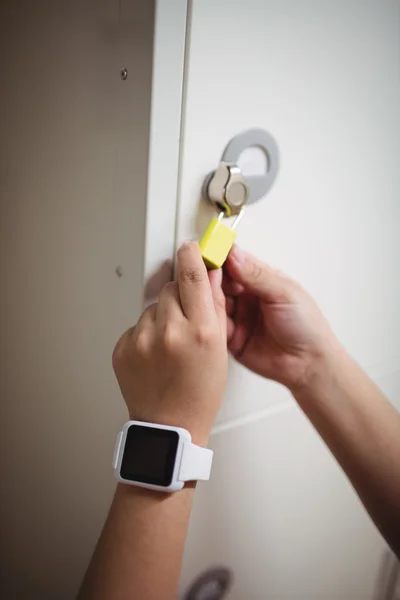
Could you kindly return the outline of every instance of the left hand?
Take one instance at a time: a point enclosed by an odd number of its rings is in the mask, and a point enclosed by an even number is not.
[[[128,330],[119,340],[113,354],[113,367],[130,414],[131,419],[184,427],[191,433],[194,442],[202,445],[206,444],[225,389],[228,363],[225,298],[221,288],[222,271],[207,272],[197,243],[191,242],[183,245],[178,252],[178,281],[167,283],[162,290],[158,302],[145,310],[135,327]]]

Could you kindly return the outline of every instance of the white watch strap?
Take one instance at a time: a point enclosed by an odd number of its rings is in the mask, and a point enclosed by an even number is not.
[[[210,476],[213,456],[213,451],[207,448],[204,448],[191,443],[185,443],[184,446],[180,468],[178,477],[179,481],[209,480]]]

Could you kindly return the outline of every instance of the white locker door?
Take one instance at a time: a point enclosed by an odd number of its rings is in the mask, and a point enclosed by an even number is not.
[[[182,171],[178,220],[178,241],[199,237],[213,211],[199,199],[203,178],[216,167],[226,143],[236,134],[253,126],[267,129],[277,140],[281,155],[281,169],[274,186],[265,199],[248,209],[238,229],[238,244],[298,279],[316,298],[344,344],[393,401],[400,402],[400,336],[398,310],[400,299],[398,260],[400,253],[400,140],[399,3],[395,0],[249,0],[242,2],[193,0],[189,24],[182,145]],[[229,599],[372,599],[380,561],[385,547],[348,482],[326,448],[283,388],[263,380],[232,362],[227,393],[210,443],[216,452],[212,483],[199,485],[185,557],[181,591],[201,570],[218,564],[233,569],[235,580]],[[250,151],[241,161],[248,174],[257,168],[258,155]]]

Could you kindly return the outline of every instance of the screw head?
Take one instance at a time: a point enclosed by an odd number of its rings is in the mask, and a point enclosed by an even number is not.
[[[195,580],[184,596],[184,600],[221,600],[226,597],[227,593],[232,586],[233,582],[233,574],[230,569],[223,567],[215,567],[217,568],[212,568],[200,574]]]
[[[120,72],[120,75],[121,79],[125,81],[126,80],[128,76],[128,72],[126,68],[122,68]]]

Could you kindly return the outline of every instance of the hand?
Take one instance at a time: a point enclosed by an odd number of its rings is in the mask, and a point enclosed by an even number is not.
[[[135,327],[128,330],[119,340],[113,354],[113,366],[125,401],[132,419],[184,427],[190,432],[195,443],[206,444],[214,420],[220,405],[227,379],[227,344],[225,298],[221,288],[222,272],[218,271],[207,273],[197,243],[185,243],[178,252],[178,281],[166,284],[161,292],[158,303],[152,305],[145,310]]]
[[[223,287],[226,297],[228,320],[228,346],[232,354],[239,362],[258,374],[286,385],[292,391],[306,382],[311,377],[316,364],[337,341],[313,299],[297,284],[297,283],[236,247],[232,249],[225,265]]]

